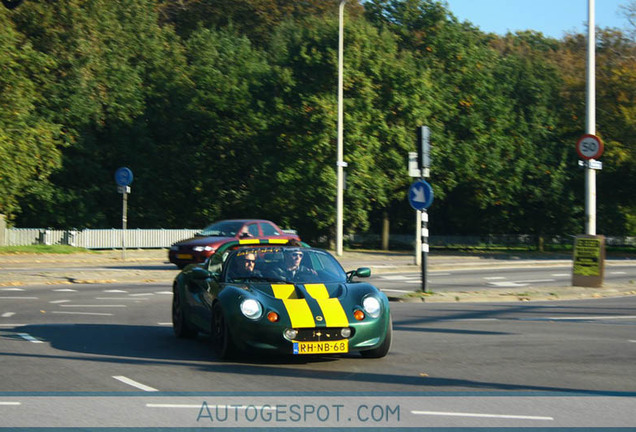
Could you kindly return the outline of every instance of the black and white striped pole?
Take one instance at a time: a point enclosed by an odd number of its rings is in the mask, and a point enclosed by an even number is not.
[[[428,236],[429,238],[428,222],[429,222],[427,209],[431,204],[433,200],[433,191],[431,185],[423,179],[430,176],[430,130],[425,125],[417,128],[417,154],[413,153],[409,153],[409,175],[413,177],[421,177],[411,185],[408,195],[409,201],[412,207],[416,210],[417,220],[417,227],[416,244],[419,251],[416,251],[416,264],[421,264],[421,288],[422,292],[427,292],[427,256],[429,251]]]

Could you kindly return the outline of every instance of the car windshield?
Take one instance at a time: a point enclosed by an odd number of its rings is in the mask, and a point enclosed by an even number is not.
[[[224,264],[223,278],[225,282],[261,282],[278,283],[345,283],[347,278],[344,270],[335,258],[324,250],[293,247],[277,247],[268,247],[242,248],[232,252],[227,258]]]
[[[230,237],[234,237],[238,232],[244,224],[243,222],[229,221],[224,221],[220,222],[217,222],[206,227],[196,235],[201,236],[209,236]]]

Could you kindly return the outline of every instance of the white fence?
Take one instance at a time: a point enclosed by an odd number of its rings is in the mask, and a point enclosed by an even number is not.
[[[134,249],[167,248],[175,242],[191,237],[201,230],[193,229],[127,229],[123,238],[123,229],[87,229],[79,231],[75,230],[59,230],[35,228],[8,228],[6,232],[6,246],[19,246],[43,244],[48,245],[67,245],[89,249],[120,249],[124,243],[126,248]]]
[[[46,245],[67,245],[89,249],[120,249],[124,240],[126,248],[137,249],[168,248],[176,242],[193,236],[201,230],[193,229],[128,229],[125,233],[125,239],[122,239],[123,229],[106,229],[60,230],[37,228],[6,228],[5,233],[5,246]],[[456,245],[466,246],[505,245],[535,247],[537,240],[535,236],[527,235],[492,235],[488,236],[429,236],[429,245],[436,247],[452,247]],[[346,235],[346,242],[353,247],[361,247],[378,248],[380,243],[380,236],[371,234]],[[404,235],[391,235],[390,239],[392,248],[409,248],[414,246],[414,236]],[[608,246],[623,246],[632,247],[636,246],[636,237],[607,236],[605,241]],[[573,244],[573,237],[564,236],[547,239],[545,244]],[[292,230],[283,230],[287,232],[296,232]]]

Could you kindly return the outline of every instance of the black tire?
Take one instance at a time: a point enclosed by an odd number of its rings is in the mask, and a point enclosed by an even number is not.
[[[381,358],[386,356],[390,350],[392,343],[392,319],[390,316],[385,338],[382,344],[376,348],[369,350],[361,351],[361,356],[367,358]]]
[[[194,329],[190,327],[185,318],[182,300],[176,288],[173,290],[172,313],[173,330],[176,337],[179,338],[191,339],[196,337],[198,332]]]
[[[231,338],[227,321],[226,322],[224,311],[219,301],[213,305],[213,311],[211,329],[212,342],[217,355],[224,360],[233,358],[236,354],[236,349]]]

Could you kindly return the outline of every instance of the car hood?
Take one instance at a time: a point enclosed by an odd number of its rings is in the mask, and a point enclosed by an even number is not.
[[[173,246],[180,246],[187,245],[191,246],[210,245],[220,245],[227,242],[236,240],[236,237],[230,237],[208,236],[198,236],[179,241],[173,244]]]

